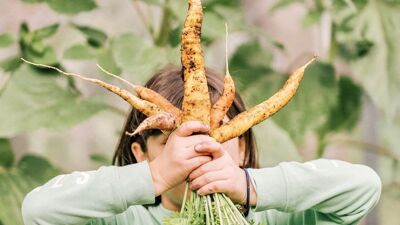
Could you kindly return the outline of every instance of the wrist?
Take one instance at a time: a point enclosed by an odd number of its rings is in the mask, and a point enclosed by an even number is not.
[[[255,183],[251,181],[250,184],[250,206],[256,206],[257,204],[257,194],[255,188],[253,184]],[[252,180],[251,176],[250,179]]]
[[[154,161],[149,163],[149,167],[151,172],[152,179],[155,191],[155,195],[156,197],[162,194],[166,189],[164,179],[163,179],[161,174],[160,173],[156,163],[155,164]]]

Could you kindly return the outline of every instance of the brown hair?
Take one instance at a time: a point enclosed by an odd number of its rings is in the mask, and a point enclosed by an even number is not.
[[[161,131],[157,130],[149,130],[144,132],[140,135],[136,135],[132,137],[125,135],[126,131],[131,132],[135,130],[138,126],[146,117],[146,116],[133,108],[128,117],[117,148],[113,157],[113,164],[120,166],[136,163],[138,163],[131,150],[131,145],[135,142],[139,143],[144,151],[147,151],[146,141],[149,136],[161,134]],[[157,92],[163,96],[178,108],[182,108],[183,92],[183,86],[182,71],[176,67],[170,66],[157,73],[147,82],[145,86]],[[255,140],[252,130],[250,129],[241,136],[245,141],[245,155],[243,164],[245,168],[249,167],[254,168],[258,168],[257,154]],[[211,101],[213,103],[215,103],[223,91],[223,76],[219,75],[210,69],[206,69],[206,74]],[[227,114],[230,119],[241,112],[245,111],[245,106],[240,96],[236,93],[234,101]]]

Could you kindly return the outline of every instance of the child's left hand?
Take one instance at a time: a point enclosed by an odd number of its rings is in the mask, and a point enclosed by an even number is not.
[[[212,141],[201,144],[195,146],[195,150],[200,153],[208,153],[213,156],[213,160],[204,164],[195,170],[189,175],[190,187],[193,190],[197,190],[198,195],[205,195],[218,192],[227,194],[234,203],[245,204],[246,200],[246,186],[247,186],[245,173],[232,159],[228,152],[222,149],[222,145],[217,142]],[[256,205],[256,194],[253,186],[250,184],[251,197],[250,202],[252,206]]]

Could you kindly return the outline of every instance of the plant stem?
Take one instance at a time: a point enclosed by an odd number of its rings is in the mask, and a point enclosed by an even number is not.
[[[221,208],[220,204],[218,200],[218,198],[216,193],[213,194],[214,200],[214,201],[216,204],[218,213],[219,221],[220,225],[223,225],[223,220],[221,212]]]
[[[189,188],[189,184],[190,183],[186,182],[186,185],[184,194],[183,203],[182,202],[180,213],[182,214],[185,208],[186,203],[187,195]]]
[[[214,225],[215,225],[215,223],[213,211],[212,209],[213,207],[210,195],[208,195],[206,196],[207,200],[207,201],[209,205],[210,214],[211,218],[211,224]]]
[[[168,40],[168,35],[170,31],[170,26],[172,13],[171,13],[169,8],[168,7],[169,0],[165,0],[165,2],[163,8],[163,17],[160,25],[160,29],[157,37],[155,40],[155,44],[159,46],[164,46],[167,44]]]
[[[202,197],[205,210],[206,216],[206,225],[210,225],[210,215],[209,215],[210,213],[208,207],[208,202],[206,196],[204,196]]]

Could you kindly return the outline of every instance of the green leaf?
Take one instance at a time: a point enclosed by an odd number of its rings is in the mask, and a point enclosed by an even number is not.
[[[374,44],[373,42],[363,39],[365,40],[361,40],[353,42],[339,43],[338,46],[339,54],[345,59],[350,60],[354,60],[367,56]]]
[[[179,0],[177,1],[169,1],[167,2],[167,6],[169,10],[175,18],[181,25],[182,27],[183,22],[185,19],[188,6],[186,1],[183,1]]]
[[[361,113],[361,108],[362,104],[361,99],[363,93],[361,87],[354,83],[350,78],[346,77],[340,77],[338,85],[339,86],[338,97],[336,105],[332,108],[327,122],[326,131],[330,131],[351,130],[356,125],[359,120]]]
[[[400,18],[400,5],[389,4],[384,1],[370,0],[358,17],[354,21],[353,33],[347,35],[347,41],[367,39],[374,44],[369,51],[369,53],[363,57],[350,62],[351,69],[355,78],[361,85],[381,111],[388,118],[393,118],[396,112],[400,107],[400,88],[400,44],[399,40],[400,34]]]
[[[13,153],[11,144],[9,140],[8,139],[0,138],[0,167],[4,167],[8,168],[12,166],[14,161],[14,155]]]
[[[283,161],[302,161],[302,157],[300,156],[296,146],[290,136],[288,132],[276,125],[271,119],[260,124],[253,128],[256,136],[259,155],[259,161],[262,162],[262,166],[270,166],[275,165]],[[279,149],[279,151],[276,150]]]
[[[89,11],[95,9],[97,6],[94,0],[78,0],[80,1],[74,0],[42,0],[44,1],[54,10],[58,12],[63,14],[67,14],[71,15],[81,13],[79,12]]]
[[[4,33],[0,35],[0,48],[4,48],[9,46],[13,44],[15,42],[13,36],[11,34],[7,33]]]
[[[279,126],[289,132],[289,133],[296,143],[302,143],[307,132],[317,132],[320,127],[327,123],[328,117],[331,111],[331,108],[335,106],[337,102],[337,95],[338,91],[337,82],[335,79],[335,70],[331,65],[322,63],[313,63],[306,71],[297,93],[287,105],[272,118]],[[275,93],[278,89],[270,90]],[[282,81],[280,86],[284,85]]]
[[[0,61],[0,68],[1,68],[6,72],[12,72],[18,69],[21,64],[22,64],[22,59],[21,61],[20,56],[14,56],[4,59],[6,60]]]
[[[59,171],[53,167],[52,166],[49,161],[48,161],[42,157],[34,155],[25,155],[18,163],[18,169],[20,169],[23,174],[32,178],[40,183],[46,182],[48,178],[53,176]]]
[[[271,73],[272,71],[269,66],[272,60],[272,55],[268,52],[256,41],[252,41],[239,46],[231,58],[229,62],[230,68],[230,72],[235,79],[236,85],[240,90],[244,90],[251,87],[252,84],[257,83],[259,79],[266,75]]]
[[[118,66],[127,72],[133,74],[134,82],[139,83],[144,83],[148,79],[150,74],[155,71],[163,67],[168,63],[171,58],[171,56],[167,54],[169,50],[168,48],[162,48],[154,46],[147,42],[143,39],[135,35],[131,34],[126,34],[115,38],[112,42],[112,50],[114,58]]]
[[[321,18],[323,11],[317,10],[311,10],[307,12],[303,19],[303,26],[308,27],[313,25],[319,22]]]
[[[176,28],[172,29],[172,30],[169,34],[169,42],[170,46],[174,47],[178,46],[181,42],[181,33],[182,27],[178,26]]]
[[[47,45],[46,47],[43,42],[40,40],[36,40],[32,41],[29,45],[29,49],[34,53],[40,55],[45,53]]]
[[[30,155],[25,155],[20,161],[17,166],[6,170],[0,173],[0,221],[5,225],[23,225],[21,210],[21,205],[24,197],[28,192],[41,185],[59,173],[59,170],[55,169],[48,161],[41,157]]]
[[[86,60],[95,58],[97,53],[95,49],[88,45],[84,44],[78,44],[72,46],[65,51],[63,56],[65,59],[80,60]]]
[[[205,13],[204,11],[204,21],[203,23],[207,25],[202,27],[202,40],[203,42],[207,40],[208,41],[216,39],[220,37],[224,37],[225,35],[225,21],[217,14],[213,12],[206,11]]]
[[[30,44],[32,42],[33,38],[33,34],[29,32],[31,31],[30,30],[27,24],[25,22],[20,25],[19,34],[20,41],[22,49],[23,48],[24,48]]]
[[[107,39],[107,35],[103,32],[97,29],[91,27],[78,25],[74,25],[76,28],[86,36],[88,44],[93,47],[100,47],[104,45]]]
[[[53,48],[49,46],[44,46],[42,51],[40,49],[41,53],[37,52],[39,49],[39,47],[37,47],[41,45],[36,45],[35,49],[33,49],[29,47],[24,50],[26,51],[23,51],[23,56],[27,59],[36,63],[39,63],[49,65],[56,65],[58,62],[56,54]]]
[[[97,63],[102,67],[108,71],[116,75],[120,75],[122,72],[120,68],[119,68],[112,55],[112,53],[110,49],[107,49],[100,52],[97,57]]]
[[[215,24],[213,25],[214,29],[213,31],[207,31],[208,29],[207,27],[209,22],[207,23],[206,14],[205,15],[203,24],[207,24],[207,26],[203,26],[203,30],[211,33],[214,35],[210,37],[215,39],[220,38],[225,38],[225,23],[228,23],[230,33],[237,31],[243,31],[254,32],[254,29],[250,25],[246,23],[246,20],[243,11],[242,7],[228,7],[221,5],[217,5],[211,10],[206,8],[205,12],[216,15],[210,21]],[[215,19],[219,19],[219,21],[212,21]]]
[[[0,122],[0,137],[12,137],[19,134],[32,131],[41,128],[60,129],[70,127],[83,121],[89,118],[104,108],[104,104],[92,100],[88,100],[76,95],[68,89],[63,88],[57,84],[57,77],[51,76],[43,76],[35,69],[29,66],[24,65],[17,70],[0,98]]]
[[[34,31],[33,30],[34,39],[37,40],[41,40],[50,37],[56,33],[59,27],[59,24],[55,24],[48,26],[38,29]]]

